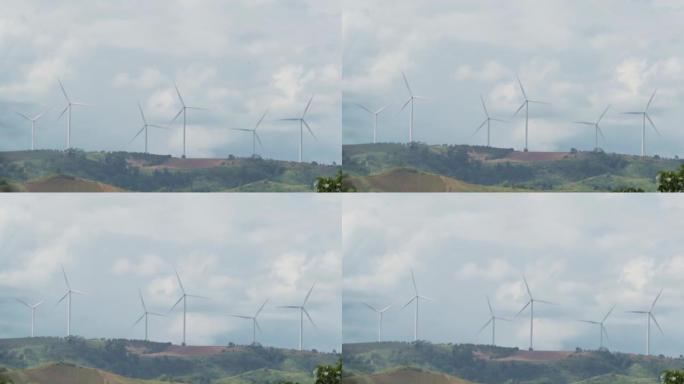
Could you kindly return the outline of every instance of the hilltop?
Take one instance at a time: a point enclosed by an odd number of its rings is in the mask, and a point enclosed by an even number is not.
[[[225,159],[213,158],[176,158],[172,156],[125,152],[86,152],[79,150],[60,151],[52,150],[0,152],[0,181],[7,185],[6,191],[53,192],[111,192],[126,191],[149,192],[203,192],[226,191],[267,192],[285,191],[290,192],[312,191],[316,176],[334,176],[340,166],[311,163],[301,163],[258,158],[239,158],[231,156]]]
[[[684,358],[674,359],[661,356],[648,356],[598,351],[522,351],[516,348],[511,348],[466,344],[461,345],[449,344],[385,342],[377,343],[344,344],[343,349],[345,369],[345,383],[404,383],[414,382],[437,383],[508,383],[531,384],[545,383],[564,384],[574,383],[591,384],[645,384],[658,383],[658,378],[664,370],[684,368]],[[422,377],[421,381],[398,380],[397,372],[408,372],[409,376]]]
[[[39,378],[58,373],[60,378],[87,377],[90,381],[76,380],[68,383],[97,383],[136,384],[166,382],[213,383],[222,384],[277,383],[290,380],[303,384],[314,382],[312,371],[318,364],[329,365],[335,364],[340,356],[335,353],[325,353],[313,351],[299,351],[258,346],[180,346],[171,344],[130,340],[88,340],[76,337],[64,338],[42,338],[0,339],[0,367],[4,366],[9,370],[3,373],[0,368],[0,378],[11,378],[15,384],[32,383],[36,384],[61,383],[57,381],[40,381]],[[99,381],[98,377],[104,377],[106,381]]]
[[[343,169],[349,175],[347,182],[360,191],[385,192],[484,192],[507,191],[541,191],[606,192],[631,188],[653,191],[657,190],[656,178],[659,171],[678,169],[684,161],[679,159],[666,159],[655,156],[646,157],[590,151],[550,152],[520,152],[512,149],[462,145],[430,145],[419,143],[404,144],[383,143],[375,144],[343,145]]]

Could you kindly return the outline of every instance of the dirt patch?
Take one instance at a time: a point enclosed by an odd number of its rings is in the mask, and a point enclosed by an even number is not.
[[[512,361],[535,362],[542,362],[557,361],[565,359],[577,352],[559,351],[518,351],[516,354],[502,358],[494,359],[490,360],[497,361]]]
[[[201,169],[212,168],[226,165],[230,165],[231,160],[216,158],[188,158],[184,159],[180,158],[172,158],[161,164],[151,165],[145,165],[144,161],[140,160],[129,160],[130,165],[150,170],[163,169]]]
[[[505,157],[500,159],[494,160],[499,162],[503,161],[526,162],[531,162],[554,161],[562,160],[567,158],[576,156],[577,155],[569,152],[524,152],[514,151],[509,154]]]

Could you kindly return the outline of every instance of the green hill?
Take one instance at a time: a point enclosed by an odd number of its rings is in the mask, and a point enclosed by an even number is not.
[[[316,176],[334,176],[340,167],[334,165],[325,165],[314,163],[301,163],[255,158],[236,158],[232,156],[225,159],[184,159],[168,156],[123,152],[99,152],[39,150],[31,151],[0,152],[0,184],[11,186],[3,189],[9,191],[82,192],[100,191],[183,192],[241,191],[264,192],[285,191],[289,192],[312,191]]]
[[[403,144],[381,143],[380,144],[343,145],[343,167],[351,183],[360,191],[446,192],[475,191],[509,191],[513,190],[593,192],[622,190],[626,188],[637,188],[649,191],[657,191],[656,179],[658,172],[665,170],[677,170],[684,161],[677,159],[668,159],[596,152],[519,152],[508,149],[461,145],[428,145],[420,143]],[[402,173],[409,175],[416,173],[444,178],[441,184],[433,177],[424,181],[413,177],[395,177]],[[451,185],[463,185],[462,189]]]
[[[30,369],[0,373],[0,380],[9,381],[14,384],[73,384],[77,383],[92,384],[159,384],[163,383],[159,381],[154,381],[131,379],[96,369],[80,367],[72,364],[62,363],[56,363]]]
[[[334,365],[339,358],[338,354],[289,350],[257,346],[230,346],[222,347],[180,346],[163,343],[123,340],[88,340],[76,337],[64,338],[0,339],[0,365],[10,370],[5,376],[10,377],[17,384],[34,381],[20,381],[49,369],[53,370],[61,366],[54,363],[64,363],[69,369],[61,367],[71,374],[94,375],[110,372],[115,375],[136,380],[121,383],[143,383],[139,380],[176,381],[180,382],[233,384],[254,383],[275,383],[291,380],[304,384],[314,382],[313,371],[317,365]],[[73,381],[70,383],[96,383],[100,381]],[[82,367],[86,370],[76,370],[72,367]],[[119,383],[119,381],[104,381],[108,383]]]
[[[413,368],[401,368],[386,372],[367,375],[361,375],[343,378],[343,384],[413,384],[417,383],[426,384],[468,384],[472,382],[447,375],[438,373],[429,372]]]
[[[343,349],[346,383],[379,383],[387,381],[373,381],[374,377],[385,378],[388,372],[396,372],[408,369],[447,376],[441,379],[465,380],[475,383],[504,383],[537,384],[545,383],[564,384],[578,383],[587,384],[644,384],[657,383],[661,372],[670,369],[683,369],[684,359],[615,353],[607,351],[537,351],[531,352],[510,348],[475,345],[432,344],[425,342],[408,343],[392,342],[375,343],[345,344]]]

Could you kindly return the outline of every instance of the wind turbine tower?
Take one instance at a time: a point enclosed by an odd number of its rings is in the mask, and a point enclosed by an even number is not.
[[[35,337],[35,318],[36,310],[43,302],[43,301],[33,304],[32,305],[20,299],[16,299],[17,301],[29,309],[30,309],[31,313],[31,338]]]
[[[150,312],[147,308],[141,291],[139,289],[139,296],[142,308],[143,308],[143,313],[137,320],[134,324],[134,326],[144,320],[145,328],[145,341],[148,341],[148,332],[149,320],[149,316],[157,316],[161,317],[165,315],[158,313],[154,312]]]
[[[80,291],[72,289],[70,284],[66,272],[62,266],[62,270],[65,283],[67,289],[66,292],[60,299],[57,303],[58,304],[67,299],[67,337],[71,336],[71,327],[72,305],[72,294],[79,294],[83,295],[85,293]]]
[[[487,137],[486,146],[489,147],[491,146],[490,139],[490,126],[491,121],[503,122],[505,121],[497,118],[493,118],[489,115],[487,107],[483,97],[481,95],[480,97],[482,105],[486,118],[476,130],[473,134],[477,134],[486,124],[487,130]]]
[[[665,335],[657,320],[653,313],[653,311],[658,301],[662,294],[663,290],[661,289],[648,310],[627,311],[630,313],[642,314],[646,315],[647,320],[646,339],[646,355],[650,355],[651,333],[651,319],[663,335]]]
[[[526,93],[522,83],[520,79],[518,78],[519,87],[523,96],[524,100],[522,104],[514,114],[514,118],[524,107],[525,111],[525,142],[524,151],[527,152],[528,150],[528,137],[529,115],[529,103],[544,104],[550,104],[545,102],[534,100],[529,99]]]
[[[382,342],[383,317],[385,312],[389,310],[391,308],[391,304],[383,308],[377,308],[367,303],[362,303],[378,315],[378,343]]]
[[[415,100],[425,100],[424,97],[414,95],[412,90],[407,79],[406,75],[402,71],[402,76],[406,87],[409,93],[409,97],[405,104],[404,104],[400,110],[400,112],[404,110],[406,106],[410,104],[410,114],[409,135],[409,143],[413,142],[414,117],[414,104]]]
[[[374,116],[374,122],[372,136],[373,143],[374,145],[377,141],[377,136],[378,118],[379,114],[383,112],[389,105],[386,105],[374,111],[365,106],[361,104],[357,104],[358,108],[359,107],[370,114]]]
[[[611,308],[603,318],[601,321],[579,320],[582,322],[599,326],[600,334],[600,342],[599,349],[603,349],[604,347],[604,334],[606,338],[608,338],[608,334],[606,329],[605,327],[605,323],[606,321],[613,311],[615,307],[615,305],[614,304]]]
[[[261,124],[268,113],[266,110],[254,127],[255,128],[250,129],[242,128],[231,128],[231,130],[238,131],[250,132],[252,137],[253,151],[252,157],[256,157],[256,142],[258,141],[259,145],[263,148],[261,140],[257,132],[257,130]]]
[[[411,270],[411,275],[414,291],[414,296],[401,308],[403,309],[415,301],[414,325],[414,341],[418,341],[419,319],[419,310],[420,300],[434,301],[433,299],[423,296],[419,294],[413,270]]]
[[[49,110],[45,110],[45,111],[33,117],[30,117],[27,115],[19,112],[15,112],[23,118],[31,122],[31,151],[35,150],[35,138],[36,126],[36,122],[44,116]]]
[[[590,126],[594,127],[595,133],[595,142],[594,151],[600,151],[599,142],[599,134],[605,141],[605,137],[600,127],[600,123],[610,108],[609,104],[600,116],[597,121],[593,122],[581,121],[577,121],[574,123],[578,124]]]
[[[66,104],[64,108],[60,114],[58,118],[59,120],[67,112],[67,126],[66,145],[66,149],[71,149],[71,132],[72,110],[72,106],[88,106],[88,104],[72,101],[69,97],[61,81],[62,80],[58,80],[61,90],[66,100]]]
[[[508,319],[496,316],[488,296],[487,298],[487,302],[490,314],[490,318],[481,328],[478,333],[481,333],[485,329],[491,324],[491,328],[492,346],[496,346],[496,321],[498,320],[507,321],[511,321]]]
[[[252,323],[253,332],[252,345],[257,345],[256,337],[256,333],[257,329],[262,332],[261,328],[258,322],[258,317],[268,302],[268,298],[261,306],[253,316],[237,315],[230,315],[233,317],[250,320]]]
[[[187,110],[206,110],[206,108],[196,107],[186,105],[177,85],[174,82],[174,86],[180,102],[181,103],[181,107],[179,111],[171,121],[171,125],[179,116],[183,115],[182,140],[182,158],[186,158],[186,132],[187,114]]]
[[[315,327],[317,326],[312,319],[306,308],[306,305],[308,301],[315,286],[315,282],[308,292],[304,300],[302,305],[294,306],[296,305],[288,306],[281,306],[280,308],[290,309],[294,309],[298,310],[300,315],[299,344],[299,351],[303,351],[303,341],[304,319],[305,314],[311,324]]]
[[[653,93],[643,111],[627,112],[623,114],[638,115],[642,117],[642,126],[641,149],[641,157],[645,156],[645,148],[646,126],[646,121],[648,121],[658,135],[661,135],[651,118],[648,112],[651,105],[655,97],[657,90],[657,88]]]
[[[178,283],[182,294],[175,304],[172,307],[169,312],[173,311],[179,303],[183,302],[183,310],[182,333],[182,346],[186,346],[186,328],[187,306],[187,298],[209,299],[206,297],[192,294],[188,294],[185,290],[180,277],[177,271],[175,271]]]
[[[307,104],[303,113],[301,117],[295,118],[291,118],[279,119],[282,121],[294,121],[299,122],[300,128],[300,136],[298,158],[298,160],[301,164],[303,155],[302,156],[303,150],[303,128],[306,127],[308,131],[315,140],[316,138],[311,128],[307,122],[305,118],[307,113],[310,108],[314,95],[312,95]]]
[[[520,315],[529,305],[530,309],[530,340],[529,351],[533,351],[533,343],[534,321],[534,309],[535,303],[554,304],[547,301],[536,299],[533,296],[525,276],[523,276],[523,280],[526,288],[527,293],[529,297],[529,301],[525,305],[516,315],[516,317]]]

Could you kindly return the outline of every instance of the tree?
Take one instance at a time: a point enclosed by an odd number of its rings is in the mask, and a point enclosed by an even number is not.
[[[678,171],[661,171],[658,175],[658,183],[659,181],[658,191],[663,192],[684,192],[684,163]]]
[[[336,365],[319,365],[315,368],[314,372],[316,379],[315,384],[340,384],[342,375],[342,362],[343,361],[339,360]],[[288,380],[287,382],[282,382],[279,384],[299,384]]]
[[[355,188],[345,184],[345,176],[341,170],[339,170],[335,177],[317,177],[314,185],[316,192],[356,192]]]
[[[684,384],[684,372],[678,371],[666,371],[662,374],[661,379],[662,384],[663,383],[672,384]]]

